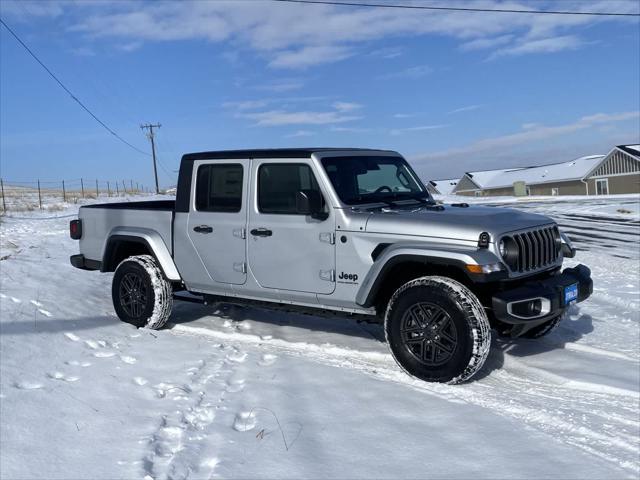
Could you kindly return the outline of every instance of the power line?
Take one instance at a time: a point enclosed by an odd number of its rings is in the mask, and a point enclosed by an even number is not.
[[[422,10],[448,11],[471,12],[508,13],[533,14],[572,15],[595,16],[640,17],[640,13],[626,13],[578,11],[533,10],[507,9],[493,9],[466,7],[451,7],[437,6],[386,4],[369,3],[347,2],[324,0],[271,0],[275,2],[287,3],[308,4],[363,7]]]
[[[19,43],[44,69],[58,84],[63,89],[94,119],[105,129],[112,135],[120,141],[136,151],[142,154],[149,156],[149,154],[139,149],[124,139],[102,121],[71,92],[56,76],[35,54],[20,38],[0,17],[0,22]]]

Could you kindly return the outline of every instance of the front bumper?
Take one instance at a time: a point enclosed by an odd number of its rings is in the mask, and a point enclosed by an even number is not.
[[[498,321],[515,326],[513,331],[520,334],[555,317],[563,312],[569,306],[565,302],[565,288],[577,283],[577,296],[574,302],[581,302],[587,299],[593,292],[593,284],[590,269],[582,264],[576,267],[565,269],[562,273],[545,279],[526,283],[514,289],[501,292],[492,296],[492,310]]]

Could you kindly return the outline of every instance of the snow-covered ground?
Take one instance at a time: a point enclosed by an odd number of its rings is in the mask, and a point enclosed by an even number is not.
[[[640,471],[640,217],[638,196],[608,199],[537,199],[517,206],[552,215],[571,234],[580,250],[576,260],[592,267],[595,284],[594,297],[570,310],[570,316],[550,337],[538,341],[496,339],[484,369],[473,382],[457,386],[435,385],[413,380],[399,370],[387,352],[380,326],[339,319],[333,320],[222,305],[216,308],[184,303],[176,305],[170,327],[161,331],[138,330],[117,320],[110,302],[110,274],[78,271],[69,265],[68,256],[77,252],[77,243],[68,238],[68,223],[77,206],[55,213],[27,213],[18,218],[2,218],[0,236],[0,478],[8,478],[389,478],[638,478]]]

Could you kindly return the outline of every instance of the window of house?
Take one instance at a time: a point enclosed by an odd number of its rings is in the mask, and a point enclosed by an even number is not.
[[[607,178],[604,179],[597,179],[596,182],[596,194],[599,195],[609,195],[608,180]]]
[[[219,212],[240,212],[242,205],[242,193],[243,167],[239,164],[207,164],[202,165],[198,168],[196,184],[196,210],[200,211]]]
[[[261,213],[280,214],[297,214],[296,197],[297,192],[303,190],[315,190],[320,192],[319,186],[309,164],[272,164],[268,163],[260,165],[258,173],[258,208]]]

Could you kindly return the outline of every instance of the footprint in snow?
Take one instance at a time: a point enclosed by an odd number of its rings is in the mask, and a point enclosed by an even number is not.
[[[138,361],[137,360],[136,358],[131,356],[121,355],[120,358],[121,361],[128,364],[134,364]]]
[[[243,390],[245,386],[245,380],[241,378],[237,378],[239,379],[231,379],[227,381],[227,384],[226,391],[230,393],[235,393],[239,392]]]
[[[247,353],[241,352],[238,351],[227,355],[227,360],[231,362],[237,363],[241,363],[245,361],[247,357]]]
[[[260,361],[259,360],[258,365],[263,366],[269,366],[274,364],[277,359],[277,356],[272,354],[263,354]]]
[[[43,384],[36,382],[25,381],[22,381],[14,383],[15,388],[17,388],[23,390],[30,390],[41,389],[43,386]]]
[[[63,373],[58,371],[54,371],[47,374],[48,377],[52,379],[65,381],[68,382],[74,382],[80,379],[76,376],[68,376]]]
[[[70,340],[76,342],[80,340],[80,338],[76,335],[75,334],[70,332],[67,332],[63,334]]]
[[[88,361],[82,362],[75,360],[71,360],[64,363],[71,366],[88,367],[92,365],[91,362],[86,362]]]
[[[115,352],[107,351],[102,351],[94,353],[94,357],[101,358],[108,358],[112,357],[116,355]]]
[[[256,420],[254,412],[239,412],[235,417],[233,427],[233,429],[240,432],[244,432],[252,430],[256,425]]]

